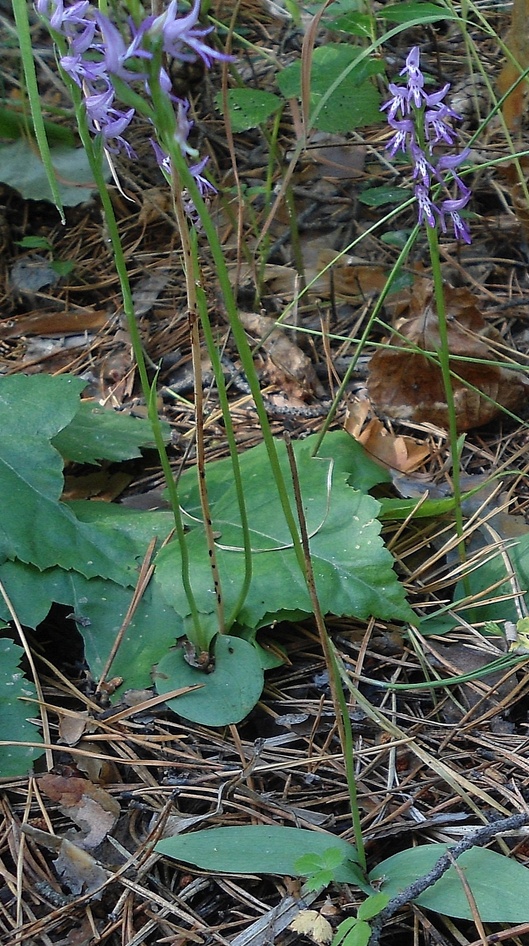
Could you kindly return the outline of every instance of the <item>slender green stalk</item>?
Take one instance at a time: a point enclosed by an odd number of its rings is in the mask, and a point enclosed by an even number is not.
[[[42,111],[37,81],[28,15],[28,6],[25,0],[13,0],[13,10],[20,47],[21,56],[35,134],[41,158],[45,169],[53,200],[58,211],[63,225],[66,222],[56,176],[52,161],[45,124]]]
[[[238,317],[237,309],[221,244],[210,215],[195,182],[179,149],[170,142],[166,142],[167,149],[194,204],[211,249],[227,315],[244,371],[246,375],[255,404],[260,426],[283,513],[288,526],[299,567],[303,570],[303,553],[296,523],[274,441],[254,365],[251,350],[243,327]]]
[[[177,488],[165,446],[161,424],[156,405],[156,400],[149,380],[140,333],[137,324],[125,257],[113,206],[102,170],[102,149],[96,147],[88,129],[80,89],[61,69],[63,80],[72,98],[80,138],[85,150],[101,201],[103,213],[122,295],[124,311],[139,375],[142,391],[148,407],[148,415],[168,491],[174,518],[177,537],[181,551],[182,569],[182,579],[192,618],[197,644],[203,637],[199,615],[190,581],[189,559]]]
[[[318,596],[311,556],[309,539],[300,484],[294,452],[289,437],[285,433],[285,442],[290,466],[304,558],[304,576],[309,594],[322,648],[329,674],[330,686],[344,758],[351,813],[359,863],[365,874],[367,865],[357,794],[356,777],[354,767],[354,746],[348,705],[343,690],[339,666],[334,648],[326,627]]]
[[[464,533],[461,501],[460,464],[460,444],[457,426],[457,420],[452,379],[450,365],[450,354],[444,290],[439,252],[438,235],[436,227],[426,226],[428,240],[436,305],[440,343],[438,355],[448,413],[449,441],[452,459],[452,482],[454,501],[454,517],[457,534],[460,540],[458,549],[461,561],[465,561],[466,555],[463,537]]]

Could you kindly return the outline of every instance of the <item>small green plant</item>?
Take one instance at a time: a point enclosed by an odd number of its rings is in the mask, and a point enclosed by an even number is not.
[[[358,908],[357,916],[348,918],[340,923],[333,938],[331,946],[368,946],[372,931],[371,921],[387,906],[390,897],[386,894],[378,892],[368,897]]]
[[[305,876],[305,882],[304,886],[307,891],[317,890],[329,886],[335,879],[337,869],[343,864],[345,859],[343,851],[338,848],[329,848],[320,855],[311,853],[298,858],[294,865],[297,873]]]
[[[54,248],[47,238],[36,236],[28,236],[17,242],[17,244],[24,249],[29,249],[44,250],[51,256],[51,260],[49,264],[50,268],[60,277],[68,275],[72,272],[74,265],[73,261],[69,260],[61,260],[55,259]]]

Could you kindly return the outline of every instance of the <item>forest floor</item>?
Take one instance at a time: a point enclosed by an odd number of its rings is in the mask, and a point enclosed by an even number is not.
[[[96,706],[80,640],[58,608],[34,634],[34,646],[49,662],[41,681],[48,705],[68,710],[69,728],[56,728],[53,776],[86,780],[117,807],[117,824],[94,855],[110,876],[99,898],[72,892],[55,871],[55,854],[22,830],[22,823],[63,837],[71,827],[58,780],[45,791],[38,775],[2,784],[0,943],[46,946],[265,945],[311,941],[289,927],[291,898],[300,898],[301,881],[289,877],[223,874],[184,868],[152,852],[163,831],[224,825],[279,824],[328,831],[354,841],[344,763],[320,640],[312,621],[277,625],[269,633],[288,655],[284,665],[268,673],[261,701],[243,722],[218,730],[187,722],[162,706]],[[280,187],[300,130],[295,106],[282,112],[272,161],[267,137],[259,127],[229,137],[215,102],[219,73],[184,71],[174,79],[192,99],[200,150],[210,155],[210,170],[220,189],[209,205],[231,268],[243,325],[252,343],[273,432],[295,440],[320,430],[399,249],[394,235],[413,227],[415,208],[371,233],[381,209],[359,199],[366,188],[403,186],[384,149],[389,134],[381,123],[346,134],[315,133],[294,167],[290,207]],[[437,690],[380,690],[363,683],[351,701],[359,807],[369,866],[425,840],[453,842],[485,820],[524,810],[529,790],[529,685],[524,663],[501,676]],[[49,202],[25,199],[11,187],[1,186],[0,372],[73,373],[87,380],[86,395],[119,410],[144,414],[116,276],[96,198],[68,209],[65,227]],[[334,416],[332,429],[346,428],[392,471],[395,495],[449,495],[451,463],[445,427],[430,398],[433,378],[409,359],[398,366],[370,367],[370,358],[403,317],[422,319],[415,341],[431,318],[431,286],[426,239],[420,239],[407,262],[403,284],[387,299]],[[176,471],[194,462],[195,421],[189,331],[179,236],[145,128],[138,128],[137,161],[117,160],[122,193],[112,186],[145,351],[158,376],[159,408],[172,430],[171,461]],[[510,168],[489,167],[472,175],[472,245],[459,245],[448,234],[440,246],[450,319],[463,319],[470,358],[486,336],[506,360],[527,366],[529,354],[528,212]],[[503,471],[465,516],[492,520],[496,536],[474,527],[471,555],[525,535],[529,528],[527,397],[512,392],[513,378],[491,370],[487,391],[505,394],[508,411],[482,425],[483,404],[463,404],[465,439],[460,462],[465,490]],[[386,622],[329,617],[327,629],[352,676],[412,683],[423,679],[425,661],[441,678],[477,669],[506,646],[462,624],[428,636]],[[449,521],[421,520],[418,525],[386,524],[383,533],[413,603],[451,603],[458,580],[453,529]],[[455,108],[463,115],[462,140],[467,142],[481,123],[476,108],[491,109],[480,77],[469,75],[461,33],[448,22],[410,29],[384,46],[390,79],[399,73],[410,46],[416,44],[438,83],[451,82]],[[266,0],[246,0],[235,21],[248,43],[232,46],[245,84],[270,90],[278,67],[298,60],[308,21],[298,27]],[[67,471],[67,497],[124,502],[136,508],[159,508],[164,481],[154,453],[140,461]],[[205,240],[199,242],[210,314],[225,361],[233,423],[241,451],[261,442],[260,428],[223,310],[221,293]],[[499,928],[443,917],[412,905],[392,918],[384,930],[383,944],[484,944]],[[332,884],[310,904],[334,927],[356,910],[365,895],[350,885]],[[227,455],[222,418],[205,357],[207,459]],[[501,127],[492,120],[473,146],[481,162],[503,149]],[[493,81],[502,61],[495,36],[476,36],[482,63]],[[524,835],[510,840],[510,856],[527,865],[529,850]],[[503,7],[488,18],[504,37],[511,20]],[[50,261],[72,262],[71,273],[54,281]],[[296,332],[274,327],[287,306]],[[218,0],[214,16],[227,24],[233,10]],[[43,75],[48,74],[44,35],[37,32]],[[20,242],[37,235],[51,248],[30,249]],[[528,926],[508,934],[511,942],[529,942]],[[6,32],[4,69],[17,59]],[[325,270],[332,259],[361,236],[358,244]],[[321,29],[317,44],[337,40]],[[272,198],[262,198],[271,175]],[[516,148],[526,150],[522,128]]]

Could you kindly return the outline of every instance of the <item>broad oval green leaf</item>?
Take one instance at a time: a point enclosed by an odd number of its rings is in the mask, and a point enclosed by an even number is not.
[[[316,48],[313,53],[310,90],[311,100],[311,111],[315,116],[312,124],[320,130],[332,133],[344,133],[358,127],[383,121],[380,112],[380,95],[369,77],[383,71],[379,60],[363,59],[356,64],[356,60],[361,55],[360,50],[346,44],[334,44],[330,43]],[[294,62],[279,74],[277,80],[281,93],[287,98],[301,97],[301,62]],[[329,89],[337,82],[336,88],[329,94]]]
[[[354,884],[373,892],[363,878],[359,867],[356,848],[348,842],[327,832],[319,832],[298,828],[291,828],[278,825],[248,825],[243,826],[213,828],[167,838],[157,843],[155,850],[178,861],[191,864],[202,869],[237,874],[241,873],[301,876],[295,865],[299,858],[308,854],[323,857],[329,848],[338,849],[343,853],[344,862],[336,868],[336,881]]]
[[[206,673],[189,665],[184,658],[184,651],[180,649],[170,650],[159,662],[153,674],[157,690],[161,695],[182,687],[197,686],[201,688],[167,701],[167,705],[182,717],[207,726],[222,726],[240,722],[256,704],[262,692],[264,677],[260,656],[254,647],[246,641],[229,635],[219,635],[214,644],[215,665],[212,672]]]
[[[406,621],[414,618],[406,602],[404,591],[392,569],[393,561],[380,536],[377,501],[347,484],[350,478],[361,479],[362,449],[346,434],[342,433],[325,439],[321,457],[314,458],[309,454],[314,441],[310,438],[294,445],[319,599],[323,612]],[[261,445],[241,455],[240,461],[251,533],[252,560],[252,578],[248,595],[236,618],[240,625],[256,628],[267,614],[270,621],[285,610],[312,614],[312,606],[270,470],[266,449]],[[231,466],[222,461],[209,465],[206,474],[214,532],[217,536],[217,555],[225,613],[230,615],[236,606],[244,575],[243,541]],[[194,474],[191,481],[187,474],[181,481],[181,504],[188,511],[191,529],[186,537],[190,566],[190,577],[199,612],[215,617],[215,599],[205,540],[196,520],[201,516]],[[185,619],[189,609],[181,577],[181,553],[177,542],[173,542],[159,553],[155,578],[168,602]],[[287,484],[290,476],[284,444],[278,441],[277,448]],[[293,506],[292,485],[288,489]],[[385,478],[381,470],[375,476]]]
[[[479,914],[483,922],[520,923],[529,921],[529,870],[516,861],[488,849],[472,848],[461,855],[456,864],[463,873],[472,893]],[[380,863],[369,875],[371,882],[383,880],[381,891],[392,898],[410,884],[430,871],[450,845],[444,844],[429,844],[401,852]],[[414,901],[423,907],[448,916],[472,920],[472,912],[462,883],[454,867],[450,867],[444,875]]]

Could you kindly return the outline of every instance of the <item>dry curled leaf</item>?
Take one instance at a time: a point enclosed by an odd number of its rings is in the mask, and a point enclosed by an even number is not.
[[[425,355],[404,350],[411,346],[434,353],[441,348],[436,308],[431,287],[423,283],[414,292],[410,304],[410,317],[399,326],[399,334],[392,337],[388,348],[377,351],[371,360],[368,381],[368,393],[377,410],[392,418],[415,423],[428,423],[447,428],[448,413],[441,371]],[[451,371],[460,377],[452,379],[458,432],[464,431],[487,424],[499,415],[503,409],[517,411],[529,393],[529,380],[520,372],[510,367],[491,363],[501,361],[501,336],[494,328],[486,324],[471,292],[467,289],[446,287],[445,292],[450,353],[473,361],[451,360]]]
[[[368,400],[357,400],[349,405],[344,428],[349,433],[360,443],[373,458],[385,466],[403,473],[407,473],[417,470],[430,452],[429,446],[408,436],[397,435],[386,429],[380,420],[373,418],[365,424],[369,411],[370,406]]]
[[[48,773],[39,778],[39,787],[50,798],[59,804],[60,810],[72,820],[79,828],[81,833],[77,833],[74,838],[77,845],[85,849],[91,849],[97,847],[114,827],[119,816],[120,808],[119,802],[107,792],[86,779],[75,776],[65,776]]]
[[[285,393],[302,397],[304,393],[321,394],[322,390],[313,365],[310,359],[295,342],[288,330],[289,326],[279,327],[273,318],[253,313],[240,312],[239,318],[245,329],[255,338],[260,339],[260,345],[267,355],[269,360],[266,369],[267,378],[270,383],[277,383]]]

